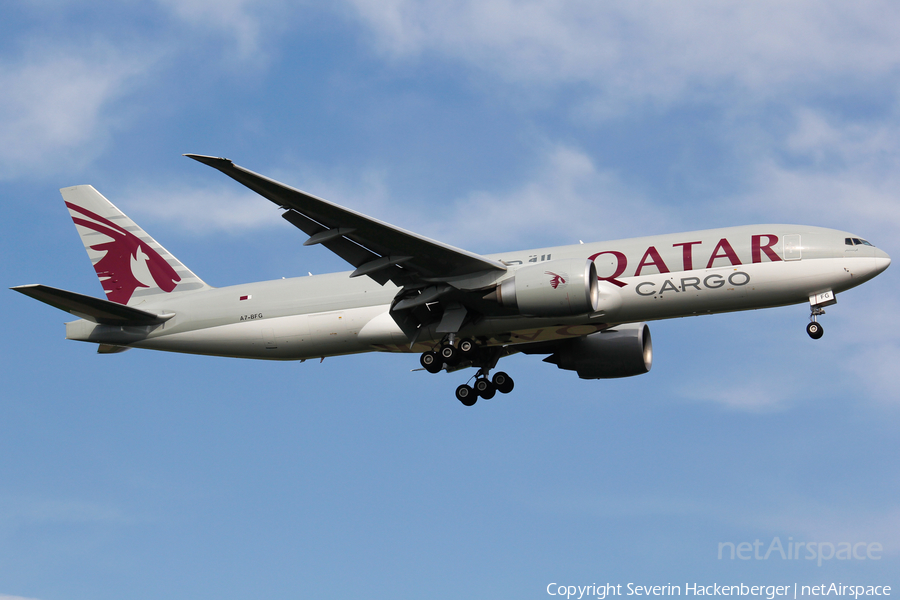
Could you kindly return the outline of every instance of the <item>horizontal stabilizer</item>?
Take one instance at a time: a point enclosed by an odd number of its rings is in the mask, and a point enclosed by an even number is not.
[[[153,325],[160,324],[173,317],[174,313],[159,315],[110,301],[38,284],[13,287],[11,289],[81,318],[107,325]]]

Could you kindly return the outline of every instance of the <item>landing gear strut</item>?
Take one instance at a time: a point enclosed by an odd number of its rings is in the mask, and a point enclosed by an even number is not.
[[[820,339],[824,334],[824,330],[821,324],[817,323],[817,317],[825,314],[824,308],[814,306],[811,310],[810,321],[806,328],[808,335],[813,339]]]
[[[833,305],[837,303],[837,298],[833,291],[829,289],[809,296],[810,308],[810,322],[806,328],[808,335],[813,339],[820,339],[824,333],[823,327],[818,323],[817,318],[825,313],[824,307]]]
[[[455,334],[451,333],[441,341],[440,347],[437,353],[441,362],[449,366],[454,366],[465,360],[469,359],[475,352],[477,348],[475,344],[472,340],[466,338],[458,341]]]

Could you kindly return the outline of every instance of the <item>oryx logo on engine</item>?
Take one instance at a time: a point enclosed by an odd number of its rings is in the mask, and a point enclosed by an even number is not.
[[[565,285],[567,276],[558,274],[548,271],[544,273],[551,276],[550,284],[553,289],[557,289],[561,285]]]

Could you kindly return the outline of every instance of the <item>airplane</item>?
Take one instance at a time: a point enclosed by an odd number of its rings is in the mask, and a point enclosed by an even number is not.
[[[512,354],[547,355],[543,360],[586,379],[624,378],[650,372],[653,346],[647,321],[809,303],[808,336],[817,340],[825,333],[818,319],[837,300],[836,295],[875,277],[890,265],[890,256],[856,234],[818,227],[795,225],[754,225],[481,255],[432,240],[295,189],[216,156],[184,155],[216,169],[276,204],[285,219],[309,236],[304,245],[322,245],[349,263],[354,271],[212,288],[204,282],[89,184],[64,188],[60,191],[105,292],[106,300],[38,284],[10,288],[79,317],[66,325],[66,339],[97,343],[101,355],[137,348],[252,359],[303,360],[374,351],[420,354],[421,369],[431,373],[476,368],[476,374],[456,389],[456,398],[465,406],[512,391],[515,382],[506,372],[494,372],[499,360]]]

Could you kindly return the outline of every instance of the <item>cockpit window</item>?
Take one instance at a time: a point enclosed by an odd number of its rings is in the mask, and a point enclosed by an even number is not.
[[[845,245],[850,246],[854,245],[853,244],[853,242],[852,238],[845,238]]]
[[[845,238],[845,245],[849,246],[856,245],[863,245],[873,247],[875,246],[866,240],[858,238]]]

